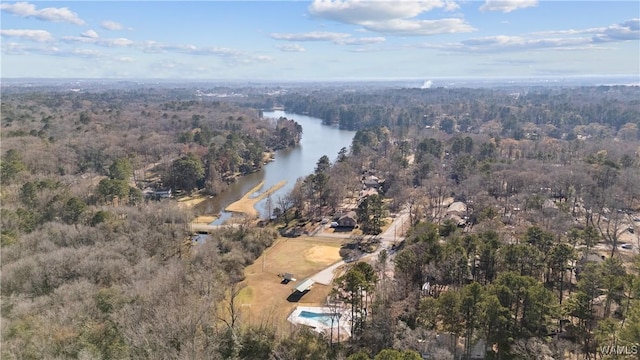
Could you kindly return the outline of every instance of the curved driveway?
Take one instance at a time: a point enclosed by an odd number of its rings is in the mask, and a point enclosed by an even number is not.
[[[364,255],[354,261],[376,258],[382,250],[388,250],[390,257],[393,255],[393,251],[390,251],[394,244],[404,240],[403,231],[404,230],[408,229],[409,212],[408,209],[404,209],[398,213],[398,214],[386,231],[379,235],[370,237],[375,237],[380,240],[380,245],[376,251],[372,253]],[[331,285],[337,269],[346,264],[344,259],[333,264],[321,271],[310,277],[313,280],[317,283],[324,285]],[[348,239],[353,235],[349,233],[343,234],[338,234],[334,233],[330,234],[324,234],[319,231],[313,236],[320,237],[326,237]]]

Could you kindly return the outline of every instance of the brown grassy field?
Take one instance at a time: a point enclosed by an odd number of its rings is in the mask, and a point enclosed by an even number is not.
[[[177,199],[178,205],[183,208],[190,208],[195,206],[205,201],[208,197],[204,195],[198,194],[191,196],[187,196],[181,197]]]
[[[218,218],[215,216],[197,216],[192,222],[192,223],[203,224],[208,224],[216,220]]]
[[[297,305],[317,306],[323,305],[332,287],[317,284],[297,302],[292,302],[287,299],[292,293],[296,284],[339,260],[339,251],[342,239],[329,239],[304,237],[296,238],[281,238],[250,266],[245,269],[246,278],[244,282],[246,286],[237,297],[241,309],[243,324],[254,324],[267,323],[276,327],[279,333],[288,332],[292,325],[285,319]],[[282,279],[278,275],[286,272],[293,273],[297,280],[286,284],[281,283]]]

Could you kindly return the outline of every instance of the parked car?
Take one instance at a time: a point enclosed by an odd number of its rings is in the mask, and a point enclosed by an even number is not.
[[[632,244],[625,244],[621,245],[622,250],[623,249],[630,250],[633,248]]]

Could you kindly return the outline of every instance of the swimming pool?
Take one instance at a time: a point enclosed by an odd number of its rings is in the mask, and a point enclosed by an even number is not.
[[[349,311],[344,307],[332,308],[334,307],[320,307],[298,306],[289,316],[287,320],[295,324],[305,325],[313,328],[315,331],[322,332],[328,335],[333,333],[337,340],[341,341],[350,337],[350,320]],[[337,337],[338,333],[341,336]]]
[[[314,320],[320,322],[326,326],[331,327],[332,325],[332,318],[333,320],[333,326],[339,325],[339,320],[341,316],[340,312],[335,314],[327,313],[318,313],[304,310],[300,312],[298,316],[302,318]]]

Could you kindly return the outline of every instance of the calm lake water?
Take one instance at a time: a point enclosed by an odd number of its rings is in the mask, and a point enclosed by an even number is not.
[[[198,212],[206,214],[216,214],[220,217],[212,224],[221,224],[232,215],[222,210],[229,204],[239,199],[248,191],[262,181],[266,182],[258,192],[264,191],[283,180],[287,181],[286,185],[271,195],[275,207],[276,200],[290,191],[298,178],[306,176],[314,171],[316,163],[323,155],[327,155],[333,163],[337,157],[339,150],[343,147],[349,148],[354,135],[354,131],[341,130],[336,127],[323,125],[321,119],[282,111],[263,112],[264,118],[275,118],[284,117],[294,120],[303,126],[303,133],[300,144],[294,148],[280,150],[275,153],[275,160],[266,165],[259,171],[242,177],[228,187],[226,191],[198,206]],[[263,218],[268,217],[265,207],[266,199],[255,206]]]

